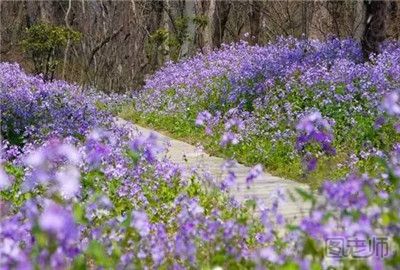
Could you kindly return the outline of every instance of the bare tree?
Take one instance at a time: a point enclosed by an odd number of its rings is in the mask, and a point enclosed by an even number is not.
[[[65,50],[63,62],[54,73],[56,77],[91,85],[106,91],[126,91],[140,86],[147,74],[151,74],[169,59],[175,60],[195,54],[198,50],[205,52],[204,48],[214,49],[224,43],[236,42],[242,39],[249,40],[251,44],[263,44],[281,36],[307,37],[323,39],[331,34],[341,37],[353,37],[362,42],[366,57],[372,52],[378,52],[379,42],[385,38],[385,33],[390,38],[399,39],[400,10],[396,1],[374,1],[368,2],[347,0],[343,1],[297,1],[285,0],[275,1],[253,0],[242,1],[226,0],[198,0],[108,1],[104,0],[88,1],[52,1],[48,0],[38,1],[0,1],[0,26],[1,47],[0,56],[3,61],[16,61],[22,64],[28,71],[33,69],[33,63],[25,57],[19,45],[26,29],[35,24],[43,22],[67,27],[82,33],[79,44],[68,44]],[[161,35],[161,44],[153,41],[157,34]],[[250,39],[244,36],[246,32],[250,33]]]

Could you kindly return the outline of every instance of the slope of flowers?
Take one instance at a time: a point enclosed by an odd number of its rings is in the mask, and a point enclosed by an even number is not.
[[[213,151],[236,157],[243,162],[250,163],[261,162],[271,170],[289,177],[306,181],[303,177],[301,155],[321,155],[321,149],[296,149],[295,143],[297,131],[296,126],[301,117],[310,113],[320,113],[332,126],[335,137],[332,143],[339,154],[324,163],[319,171],[337,171],[337,175],[323,174],[319,177],[339,177],[356,169],[370,170],[375,169],[374,156],[382,150],[388,151],[392,143],[400,139],[391,125],[380,110],[382,97],[387,93],[400,88],[400,49],[397,43],[388,43],[384,45],[382,54],[373,57],[369,63],[363,63],[359,46],[355,41],[332,39],[324,42],[292,39],[288,37],[262,47],[252,46],[242,43],[226,46],[221,50],[169,65],[152,76],[141,91],[133,93],[133,105],[125,110],[122,115],[142,123],[155,126],[187,139],[203,137],[196,125],[205,127],[206,134],[213,134],[213,139],[203,139],[207,147]],[[222,150],[218,145],[231,145],[230,150]],[[291,171],[286,170],[288,163],[293,165]]]
[[[17,65],[7,64],[0,65],[0,85],[1,89],[0,96],[0,110],[2,113],[2,136],[14,144],[21,145],[27,140],[43,139],[52,133],[59,134],[65,136],[72,136],[86,133],[89,128],[105,121],[106,116],[100,113],[96,113],[96,109],[94,105],[86,101],[83,95],[79,93],[79,88],[74,85],[69,85],[64,82],[59,81],[52,83],[44,83],[41,78],[33,77],[24,74]]]
[[[138,102],[137,106],[143,106],[150,105],[149,110],[162,109],[170,113],[178,111],[184,111],[189,102],[202,102],[203,99],[216,98],[230,105],[236,105],[242,101],[241,97],[248,95],[263,96],[267,90],[279,81],[286,81],[296,75],[320,66],[323,74],[323,67],[327,65],[333,65],[335,60],[345,60],[356,63],[361,60],[361,53],[356,44],[350,40],[341,41],[333,40],[327,43],[322,43],[314,41],[300,41],[293,39],[282,39],[275,43],[263,47],[255,46],[248,46],[245,42],[229,45],[224,45],[222,49],[205,55],[200,54],[195,57],[180,62],[176,64],[172,63],[168,64],[148,79],[142,91],[145,96],[150,95],[151,99]],[[312,73],[304,76],[303,80],[307,80],[307,77],[312,77]],[[321,79],[320,74],[315,74],[316,79]]]
[[[279,190],[270,195],[274,198],[272,205],[265,205],[260,201],[242,206],[196,172],[188,172],[158,155],[164,150],[153,137],[135,136],[113,124],[111,116],[98,110],[93,103],[94,95],[80,93],[75,86],[63,82],[43,83],[37,78],[28,76],[16,65],[0,63],[0,73],[2,117],[6,120],[2,126],[2,156],[0,170],[0,265],[2,269],[208,269],[216,267],[227,269],[265,269],[322,269],[334,265],[351,266],[356,268],[395,269],[400,257],[395,251],[399,246],[399,178],[400,147],[396,146],[387,165],[387,173],[378,179],[354,175],[338,183],[327,182],[321,189],[320,200],[303,190],[304,200],[313,200],[313,209],[295,224],[291,224],[277,210],[280,202],[288,198]],[[326,240],[333,238],[368,240],[376,236],[386,237],[390,244],[390,249],[356,260],[348,258],[344,260],[328,258],[324,244]],[[322,133],[331,137],[330,125],[318,115],[311,115],[298,124],[300,136]],[[394,92],[383,104],[395,118],[399,113],[398,93]],[[249,180],[260,173],[260,165],[250,172]],[[232,121],[229,128],[238,128],[238,123]],[[104,102],[108,97],[100,97]],[[306,145],[308,140],[300,140]]]
[[[96,109],[94,98],[107,101],[107,97],[97,97],[89,93],[80,93],[78,87],[63,82],[43,83],[40,78],[28,76],[15,64],[1,63],[0,68],[2,119],[2,156],[0,173],[1,205],[0,236],[0,263],[2,269],[17,269],[50,268],[54,269],[79,268],[87,265],[110,268],[141,268],[168,265],[177,268],[199,264],[204,256],[215,256],[208,246],[226,236],[216,247],[215,254],[239,263],[246,252],[249,239],[255,236],[248,231],[256,225],[239,222],[237,204],[218,192],[211,196],[206,189],[214,189],[195,175],[184,176],[182,168],[165,160],[158,160],[157,155],[162,151],[163,146],[157,144],[154,137],[134,137],[125,130],[114,126],[111,115]],[[244,218],[247,212],[244,208],[240,213]],[[207,239],[202,240],[201,235],[207,235]],[[228,251],[231,246],[236,247]]]

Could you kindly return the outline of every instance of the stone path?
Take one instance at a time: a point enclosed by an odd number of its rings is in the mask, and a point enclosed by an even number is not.
[[[256,198],[265,200],[266,204],[271,203],[272,199],[272,194],[280,187],[286,194],[287,200],[280,204],[279,211],[287,218],[295,218],[303,215],[310,206],[302,201],[298,202],[294,202],[289,198],[288,194],[296,194],[295,188],[308,189],[308,186],[289,180],[278,177],[265,173],[253,182],[254,183],[247,189],[246,178],[250,168],[236,162],[234,166],[229,169],[234,172],[237,177],[236,181],[238,188],[232,188],[231,192],[237,200],[242,201],[251,198]],[[175,163],[184,165],[190,168],[196,168],[204,172],[208,172],[220,181],[224,179],[227,174],[227,170],[221,169],[226,163],[224,159],[209,155],[197,147],[181,141],[173,139],[153,130],[148,129],[134,124],[118,117],[116,121],[119,126],[135,130],[145,135],[153,133],[157,136],[161,143],[170,145],[167,151],[167,157]]]

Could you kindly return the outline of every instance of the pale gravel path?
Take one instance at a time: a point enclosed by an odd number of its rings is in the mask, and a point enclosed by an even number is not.
[[[196,168],[203,172],[208,172],[219,181],[225,177],[227,171],[222,169],[223,165],[226,164],[224,159],[209,155],[197,147],[189,144],[166,136],[156,131],[145,128],[117,117],[116,122],[118,126],[127,128],[133,131],[136,131],[145,135],[152,133],[156,135],[161,143],[165,145],[169,145],[166,155],[172,162],[186,166],[189,168]],[[272,194],[279,188],[283,189],[286,194],[296,194],[295,188],[309,189],[306,185],[296,182],[278,177],[265,173],[260,177],[248,188],[246,186],[246,178],[250,168],[236,162],[234,167],[229,169],[237,175],[237,188],[233,188],[231,192],[237,200],[242,201],[249,198],[256,198],[264,201],[268,207],[272,200]],[[305,203],[297,196],[298,200],[294,202],[287,196],[287,200],[280,205],[279,210],[287,218],[297,218],[301,216],[309,209],[310,205]]]

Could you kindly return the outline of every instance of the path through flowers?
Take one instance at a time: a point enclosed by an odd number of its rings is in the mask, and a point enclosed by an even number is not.
[[[234,197],[240,201],[253,198],[269,206],[278,194],[285,198],[279,207],[279,212],[287,218],[293,218],[301,216],[309,210],[310,204],[307,202],[300,204],[289,197],[297,194],[296,189],[309,189],[306,185],[296,182],[278,177],[272,175],[262,171],[260,165],[253,168],[247,167],[234,161],[226,161],[222,158],[211,156],[206,153],[200,148],[178,140],[173,139],[156,131],[136,125],[120,118],[116,118],[117,125],[140,133],[146,137],[152,134],[156,136],[158,140],[168,148],[167,153],[168,159],[175,163],[191,168],[195,171],[203,173],[207,178],[207,173],[211,181],[214,180],[221,182],[218,184],[231,188],[231,192]]]

